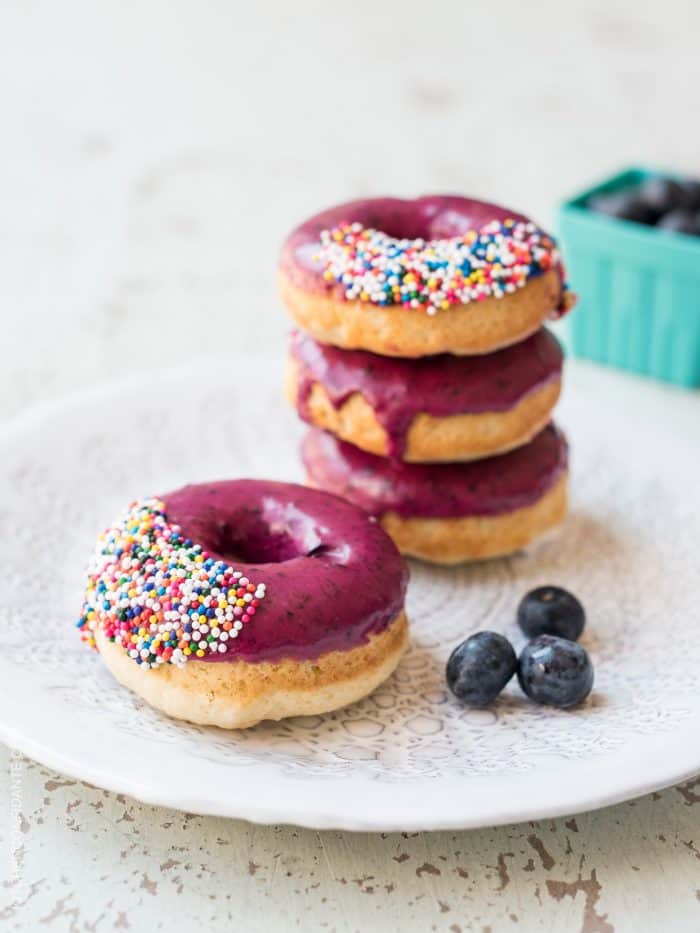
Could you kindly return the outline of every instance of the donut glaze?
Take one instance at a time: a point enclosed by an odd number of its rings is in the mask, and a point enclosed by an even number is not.
[[[305,221],[292,231],[283,246],[280,263],[282,269],[296,286],[311,291],[330,291],[342,298],[343,288],[334,283],[329,285],[322,277],[323,267],[315,255],[318,251],[320,235],[323,230],[332,228],[343,222],[359,222],[365,227],[379,229],[393,237],[410,239],[419,238],[427,240],[454,237],[494,220],[528,220],[525,216],[502,207],[477,200],[453,195],[428,195],[411,200],[388,197],[357,200],[338,205],[319,213]]]
[[[318,429],[312,427],[302,442],[302,458],[310,480],[314,485],[342,496],[376,517],[392,511],[403,517],[447,518],[498,515],[531,505],[551,489],[568,467],[568,448],[564,435],[553,425],[549,425],[528,444],[514,451],[495,457],[459,464],[410,464],[369,454]]]
[[[407,434],[413,420],[420,413],[441,417],[466,413],[503,412],[511,409],[529,394],[561,376],[563,356],[559,342],[545,328],[523,342],[493,353],[474,357],[457,357],[447,354],[410,360],[394,357],[385,357],[364,351],[342,350],[318,343],[307,336],[295,332],[291,342],[291,354],[297,365],[297,406],[300,417],[312,424],[308,409],[310,394],[315,383],[321,383],[335,409],[340,408],[354,392],[361,394],[372,408],[389,439],[389,456],[401,459],[405,450]]]
[[[163,496],[168,522],[179,526],[183,535],[201,545],[214,560],[224,560],[252,579],[264,581],[268,591],[262,607],[240,633],[228,655],[208,655],[193,662],[218,663],[240,659],[250,662],[285,659],[310,660],[332,650],[345,650],[365,643],[371,634],[383,631],[402,610],[408,577],[407,567],[387,534],[356,507],[332,495],[293,484],[246,479],[188,486]]]

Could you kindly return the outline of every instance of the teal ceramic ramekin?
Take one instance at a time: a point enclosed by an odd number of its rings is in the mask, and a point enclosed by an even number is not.
[[[660,173],[639,168],[631,168],[612,177],[562,204],[558,212],[558,226],[569,281],[580,302],[569,319],[568,343],[574,355],[604,363],[686,387],[700,386],[700,239],[602,215],[587,208],[585,203],[592,195],[630,187]]]

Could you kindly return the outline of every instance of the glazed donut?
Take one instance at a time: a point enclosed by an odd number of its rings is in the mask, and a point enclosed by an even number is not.
[[[445,353],[468,355],[487,353],[520,341],[539,329],[547,319],[562,315],[574,302],[566,287],[559,253],[553,240],[521,214],[487,203],[462,197],[434,195],[411,200],[379,198],[346,203],[320,213],[296,227],[283,245],[279,266],[279,285],[283,302],[298,325],[318,341],[348,349],[362,349],[386,356],[415,357]]]
[[[244,728],[263,720],[322,713],[344,706],[368,694],[393,672],[407,643],[407,620],[403,609],[408,570],[388,535],[360,509],[329,494],[297,485],[267,481],[239,480],[187,486],[165,496],[137,501],[101,537],[90,571],[79,627],[84,640],[98,649],[111,674],[153,706],[178,719],[226,728]]]
[[[343,496],[377,518],[402,553],[440,564],[450,564],[500,556],[519,550],[539,535],[559,523],[565,515],[568,462],[567,440],[552,424],[527,445],[500,456],[459,464],[409,464],[368,454],[326,432],[312,427],[302,442],[302,458],[311,484]]]
[[[469,357],[442,355],[411,360],[378,356],[364,351],[348,351],[317,343],[309,337],[297,333],[292,336],[287,394],[304,421],[327,430],[372,454],[414,462],[469,461],[509,450],[529,442],[549,421],[560,392],[563,355],[556,338],[544,328],[521,343],[485,356]]]

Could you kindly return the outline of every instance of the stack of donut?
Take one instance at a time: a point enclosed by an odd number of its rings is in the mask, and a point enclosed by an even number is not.
[[[554,240],[522,215],[488,203],[454,196],[428,196],[413,200],[382,198],[346,203],[310,218],[290,234],[281,253],[279,277],[282,299],[300,330],[292,335],[287,392],[302,419],[311,425],[301,447],[309,483],[344,497],[375,516],[403,553],[445,565],[514,553],[562,520],[566,511],[567,442],[550,418],[561,388],[562,352],[557,340],[543,325],[572,306]]]

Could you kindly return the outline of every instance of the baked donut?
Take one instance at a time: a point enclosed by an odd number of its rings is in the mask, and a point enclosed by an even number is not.
[[[519,344],[479,357],[456,357],[447,354],[410,360],[378,356],[365,351],[339,350],[298,333],[292,336],[288,377],[288,395],[303,420],[329,431],[368,452],[412,462],[470,461],[527,444],[549,421],[560,392],[563,355],[556,338],[544,328]]]
[[[302,456],[310,484],[341,495],[377,518],[402,553],[436,563],[450,564],[504,555],[520,549],[563,519],[566,509],[568,450],[564,434],[550,424],[530,444],[500,456],[459,464],[413,464],[381,458],[365,452],[319,429],[311,428],[302,442]]]
[[[562,315],[573,303],[573,296],[566,289],[560,255],[553,240],[521,214],[488,203],[462,197],[436,195],[410,200],[380,198],[355,201],[331,208],[305,221],[290,234],[283,247],[279,267],[279,286],[284,303],[299,327],[321,342],[348,349],[364,349],[381,355],[411,357],[448,353],[467,355],[487,353],[522,340],[539,329],[547,319]]]
[[[404,605],[408,569],[388,535],[359,508],[332,495],[293,484],[251,480],[238,480],[185,487],[165,496],[138,501],[102,535],[91,567],[79,626],[84,640],[96,647],[113,676],[153,706],[178,719],[226,728],[250,727],[261,720],[322,713],[346,705],[368,694],[394,671],[408,640]]]

